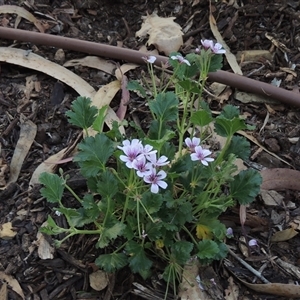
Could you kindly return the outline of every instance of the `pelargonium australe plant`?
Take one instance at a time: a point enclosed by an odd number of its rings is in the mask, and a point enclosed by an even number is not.
[[[172,53],[168,63],[174,71],[171,75],[163,68],[159,82],[153,68],[156,56],[146,57],[151,85],[147,79],[131,81],[126,88],[133,92],[138,92],[140,96],[146,98],[152,120],[147,128],[139,128],[132,123],[130,132],[135,132],[128,136],[122,136],[118,129],[118,124],[113,124],[113,129],[106,132],[102,131],[107,107],[97,108],[91,105],[91,100],[80,96],[73,102],[71,111],[67,112],[70,123],[83,129],[87,135],[78,146],[78,153],[74,158],[87,182],[87,193],[82,196],[77,195],[67,184],[61,170],[60,175],[43,173],[39,180],[44,186],[41,191],[42,195],[57,206],[55,210],[64,215],[68,224],[68,229],[59,226],[49,214],[47,225],[40,230],[49,235],[64,234],[64,238],[56,241],[58,247],[70,237],[77,234],[95,234],[99,236],[95,247],[104,249],[95,262],[98,267],[109,273],[129,265],[133,273],[139,273],[144,279],[150,276],[155,261],[160,261],[165,266],[161,276],[175,288],[177,282],[181,280],[183,266],[193,258],[197,258],[203,265],[224,258],[228,252],[225,243],[226,229],[218,218],[227,208],[238,204],[245,205],[253,201],[259,191],[261,180],[259,173],[251,169],[238,172],[235,163],[236,158],[247,159],[250,153],[250,143],[243,137],[235,134],[240,130],[251,129],[240,116],[238,108],[227,104],[218,116],[214,117],[208,105],[202,98],[208,74],[221,68],[223,49],[220,44],[205,39],[200,49],[184,57],[179,53]],[[210,150],[210,143],[215,133],[227,139],[222,149]],[[69,208],[63,199],[65,190],[69,191],[78,202],[79,208]],[[88,137],[89,127],[97,131],[96,135]]]

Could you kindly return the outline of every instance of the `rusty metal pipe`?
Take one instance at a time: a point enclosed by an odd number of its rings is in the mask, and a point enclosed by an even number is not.
[[[144,64],[145,62],[142,57],[146,56],[146,54],[138,51],[104,44],[92,42],[71,38],[23,30],[10,28],[0,27],[0,38],[14,40],[29,42],[38,45],[45,45],[65,49],[87,53],[112,59],[117,59],[140,64]],[[209,73],[209,80],[217,82],[248,92],[270,97],[270,98],[289,105],[300,107],[300,94],[273,86],[267,83],[254,80],[243,76],[220,70],[216,72]],[[157,59],[155,63],[160,66],[168,60],[168,58],[164,56],[156,55]]]

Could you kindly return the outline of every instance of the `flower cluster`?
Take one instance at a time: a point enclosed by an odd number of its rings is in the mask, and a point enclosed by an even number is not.
[[[167,189],[167,183],[162,179],[165,179],[167,175],[165,171],[161,170],[158,171],[158,168],[167,165],[169,162],[167,156],[161,156],[157,159],[157,150],[153,150],[153,148],[151,145],[147,145],[143,146],[142,142],[137,139],[133,139],[132,141],[128,140],[123,141],[123,146],[118,146],[118,148],[122,150],[125,155],[120,155],[120,160],[125,162],[126,166],[131,169],[135,169],[137,176],[143,178],[144,182],[151,184],[151,188],[150,189],[152,193],[158,193],[159,187],[163,189]]]
[[[211,40],[204,39],[206,40],[201,40],[201,42],[202,46],[206,49],[209,49],[213,52],[211,53],[218,54],[222,54],[226,53],[226,50],[221,48],[223,48],[223,46],[219,43],[215,43]]]
[[[214,161],[214,159],[210,157],[208,157],[212,152],[206,149],[202,148],[202,146],[200,146],[200,138],[194,137],[191,139],[192,138],[187,138],[185,139],[185,143],[189,149],[191,153],[190,156],[192,161],[200,161],[203,165],[208,166],[208,162],[210,162]]]

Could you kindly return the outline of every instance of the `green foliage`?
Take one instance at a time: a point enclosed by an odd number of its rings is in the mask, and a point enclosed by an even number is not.
[[[122,233],[126,226],[125,224],[118,222],[119,223],[115,223],[111,228],[104,228],[99,238],[97,243],[97,247],[101,248],[105,248],[109,243],[110,242],[115,239],[122,234]]]
[[[220,135],[225,137],[229,137],[233,136],[233,134],[240,130],[246,129],[247,127],[244,120],[239,117],[239,112],[237,108],[231,105],[226,105],[228,106],[225,106],[221,114],[216,118],[215,122],[215,126],[216,132]]]
[[[102,133],[100,133],[93,137],[88,137],[81,142],[78,146],[78,149],[81,151],[74,157],[74,161],[78,162],[81,169],[82,174],[86,177],[96,176],[100,171],[104,171],[106,162],[113,153],[114,149],[113,142]]]
[[[95,263],[98,267],[102,269],[108,273],[112,273],[124,267],[128,264],[127,256],[123,253],[117,253],[113,252],[108,254],[103,254],[99,256],[98,257],[95,261]]]
[[[260,186],[262,182],[262,178],[258,171],[252,169],[248,169],[242,171],[234,177],[233,181],[230,184],[230,190],[232,195],[240,204],[245,205],[251,203],[258,194],[260,190]]]
[[[235,156],[244,160],[248,160],[250,155],[250,145],[249,141],[245,138],[241,136],[233,136],[231,140],[230,144],[225,153],[224,157],[225,159],[227,158],[229,154],[234,154],[237,155]]]
[[[176,120],[178,116],[178,105],[179,103],[175,93],[171,92],[165,92],[167,93],[162,93],[157,95],[156,99],[150,101],[149,105],[150,111],[154,114],[156,118],[161,120],[165,122],[172,121]]]
[[[63,194],[64,189],[65,181],[57,175],[44,172],[40,175],[39,179],[40,183],[44,185],[40,192],[41,192],[42,196],[46,198],[49,202],[54,203],[60,202]]]
[[[128,81],[127,88],[130,91],[134,91],[139,93],[143,98],[147,98],[146,92],[142,85],[137,81],[135,80],[133,80],[129,82]]]
[[[201,110],[194,112],[191,117],[191,122],[193,125],[197,125],[203,127],[207,125],[211,122],[212,122],[213,118],[212,119],[211,113],[205,110]]]
[[[39,180],[44,186],[41,190],[41,195],[58,207],[53,209],[66,220],[67,228],[60,227],[50,215],[41,232],[63,238],[54,242],[57,248],[74,235],[91,234],[98,238],[94,246],[101,249],[101,254],[94,260],[97,266],[107,272],[114,272],[128,265],[133,273],[137,273],[145,279],[151,275],[153,262],[162,262],[163,276],[168,286],[173,285],[174,289],[181,280],[183,267],[194,256],[203,264],[208,264],[215,260],[221,260],[227,256],[227,247],[224,243],[227,229],[218,219],[220,214],[236,204],[248,204],[257,196],[262,180],[258,172],[250,169],[233,176],[237,170],[235,163],[236,158],[248,159],[250,152],[250,143],[243,137],[234,135],[238,130],[251,129],[241,117],[237,107],[230,105],[225,106],[220,115],[214,119],[208,103],[201,98],[209,72],[213,72],[222,67],[222,56],[202,48],[199,53],[189,53],[185,59],[178,53],[170,54],[176,58],[168,60],[174,72],[170,77],[162,73],[162,78],[158,81],[152,65],[148,65],[150,80],[139,79],[128,83],[127,89],[135,92],[147,100],[153,120],[147,128],[131,122],[126,134],[132,136],[127,139],[120,133],[119,126],[129,126],[126,120],[119,123],[114,121],[109,131],[103,131],[108,105],[98,109],[92,106],[89,98],[78,97],[73,103],[67,115],[71,124],[81,127],[87,135],[91,126],[97,132],[95,136],[87,136],[80,143],[74,161],[78,166],[87,183],[86,194],[80,196],[68,186],[66,179],[55,174],[42,173]],[[209,154],[197,161],[194,152],[209,148],[210,132],[207,125],[213,122],[216,132],[226,138],[225,147],[216,153]],[[70,207],[69,195],[78,202]],[[64,197],[65,189],[68,193],[68,197]],[[202,140],[198,141],[198,135]]]
[[[71,108],[72,110],[67,112],[66,114],[69,119],[70,124],[72,124],[79,127],[83,129],[86,129],[92,126],[93,122],[95,121],[98,110],[95,106],[91,106],[91,99],[89,98],[79,96],[72,104]]]
[[[95,119],[92,125],[92,127],[95,131],[100,132],[102,133],[105,120],[108,107],[107,104],[99,109],[98,115]]]
[[[150,273],[149,271],[152,265],[152,260],[148,259],[145,253],[144,249],[142,245],[134,241],[130,241],[126,244],[126,248],[125,248],[129,255],[129,265],[134,273],[138,273],[145,279],[149,277]]]

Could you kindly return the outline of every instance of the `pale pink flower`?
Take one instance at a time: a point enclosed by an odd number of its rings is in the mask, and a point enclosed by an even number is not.
[[[146,159],[144,155],[139,155],[132,163],[132,167],[136,170],[136,174],[140,177],[142,177],[150,175],[152,172],[152,164],[146,161]]]
[[[143,154],[147,156],[153,154],[157,153],[157,150],[152,150],[153,148],[153,146],[147,144],[143,147],[142,154]]]
[[[157,58],[154,56],[150,55],[146,57],[141,57],[147,62],[153,64],[156,60]]]
[[[136,139],[131,140],[133,141],[125,140],[123,142],[123,146],[119,146],[117,147],[123,151],[125,155],[120,155],[120,160],[126,163],[126,166],[129,168],[133,168],[132,164],[142,152],[143,150],[143,146],[140,140]]]
[[[159,189],[159,187],[163,189],[166,189],[167,187],[167,183],[161,179],[167,178],[166,177],[167,175],[165,171],[161,170],[157,173],[155,168],[153,168],[152,171],[153,172],[149,175],[144,177],[144,181],[147,183],[151,184],[151,188],[150,189],[152,193],[158,193]]]
[[[191,139],[192,138],[187,138],[185,139],[185,143],[189,149],[192,153],[195,152],[195,147],[199,145],[200,145],[200,140],[201,142],[200,138],[194,137]]]
[[[207,156],[211,155],[212,152],[206,149],[204,149],[200,146],[196,146],[195,149],[195,153],[192,153],[190,156],[192,161],[196,161],[199,160],[203,165],[208,166],[208,162],[210,162],[214,161],[214,159]]]
[[[226,51],[220,43],[215,43],[211,40],[201,40],[201,42],[202,46],[206,49],[210,49],[214,54],[222,54],[226,53]]]
[[[164,156],[162,156],[157,159],[157,157],[156,153],[151,153],[151,154],[147,156],[148,161],[152,163],[153,167],[159,167],[167,165],[169,162],[167,157],[163,155]]]
[[[249,239],[248,245],[251,247],[257,247],[258,245],[257,240],[255,239],[251,239],[250,241]]]
[[[172,61],[173,60],[178,60],[180,63],[184,63],[188,65],[189,66],[191,66],[190,62],[186,59],[184,59],[181,55],[177,55],[175,56],[171,56]]]

